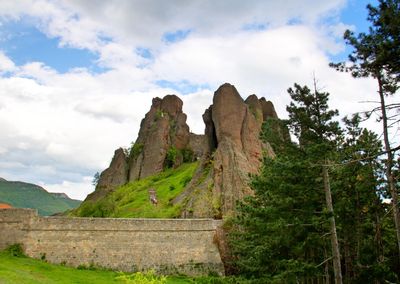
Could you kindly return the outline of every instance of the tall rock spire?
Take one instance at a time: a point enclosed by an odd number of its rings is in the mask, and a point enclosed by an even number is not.
[[[164,170],[166,166],[176,167],[185,162],[199,161],[199,166],[195,174],[182,193],[170,201],[175,204],[179,204],[182,209],[181,217],[211,217],[218,218],[234,213],[237,201],[252,193],[249,183],[249,174],[257,174],[261,165],[263,155],[274,156],[272,149],[268,143],[261,141],[260,136],[263,122],[269,119],[278,119],[272,103],[264,98],[258,99],[257,95],[251,95],[244,101],[234,86],[227,83],[221,86],[215,91],[212,104],[203,115],[203,120],[205,124],[205,135],[191,134],[182,109],[183,101],[174,95],[168,95],[163,98],[154,98],[150,109],[141,123],[138,137],[128,152],[121,149],[116,150],[110,166],[101,174],[95,192],[89,195],[87,200],[96,200],[115,190],[120,185],[156,174]],[[287,137],[286,132],[277,128],[277,137]],[[171,154],[175,153],[172,162]]]

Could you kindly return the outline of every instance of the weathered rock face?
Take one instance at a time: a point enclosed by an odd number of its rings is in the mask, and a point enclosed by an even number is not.
[[[188,148],[192,150],[193,151],[194,159],[199,159],[203,157],[207,151],[208,147],[207,145],[208,143],[207,137],[205,135],[201,135],[190,133],[189,140]]]
[[[200,160],[200,165],[194,176],[182,194],[171,202],[182,204],[182,217],[220,217],[232,214],[235,210],[236,202],[252,192],[249,186],[249,174],[256,174],[260,167],[263,155],[274,156],[273,150],[270,145],[261,141],[260,136],[261,129],[264,121],[269,118],[278,119],[273,104],[264,98],[258,99],[256,95],[251,95],[244,101],[234,86],[229,84],[224,84],[214,93],[213,104],[203,113],[203,120],[205,124],[205,135],[199,135],[190,133],[186,120],[186,116],[182,111],[182,102],[176,95],[167,95],[163,99],[154,98],[150,110],[142,121],[138,137],[127,158],[122,149],[117,150],[109,168],[102,173],[96,190],[89,198],[96,198],[104,195],[126,182],[140,179],[161,172],[165,167],[169,151],[173,149],[180,151],[192,151],[194,160]],[[177,157],[172,166],[178,166],[183,162],[182,157]]]
[[[164,167],[168,150],[173,147],[179,150],[185,149],[188,147],[190,135],[189,128],[186,123],[186,116],[182,111],[183,102],[176,95],[166,95],[163,99],[157,98],[154,99],[150,110],[142,121],[138,137],[135,143],[135,153],[131,153],[130,158],[130,162],[129,181],[135,180],[149,176],[162,171]],[[177,167],[183,161],[176,161]]]
[[[258,98],[254,95],[250,96],[245,103],[233,85],[228,84],[224,84],[215,92],[212,107],[212,121],[214,125],[217,141],[217,146],[214,156],[213,170],[214,190],[214,206],[220,207],[221,215],[228,215],[233,212],[237,201],[241,199],[252,192],[248,184],[249,180],[248,175],[257,173],[260,166],[263,153],[263,146],[259,138],[262,122],[262,108]]]
[[[266,118],[278,118],[278,117],[276,113],[275,109],[271,101],[266,101],[266,99],[265,98],[261,98],[260,101],[262,107],[263,119],[264,121],[268,119]]]
[[[128,168],[127,157],[123,149],[119,148],[114,152],[114,156],[108,168],[102,172],[99,178],[98,183],[94,192],[88,195],[87,200],[95,201],[103,197],[108,193],[114,190],[119,186],[123,185],[127,182],[128,174]]]

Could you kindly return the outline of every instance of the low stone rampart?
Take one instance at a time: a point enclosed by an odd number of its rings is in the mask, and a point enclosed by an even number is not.
[[[79,218],[57,217],[39,217],[36,211],[31,209],[0,209],[0,249],[4,249],[9,245],[16,243],[21,243],[26,254],[31,257],[45,260],[52,263],[61,263],[76,267],[81,265],[102,267],[129,272],[151,269],[167,274],[181,273],[189,275],[201,275],[210,273],[223,274],[223,266],[215,239],[215,232],[221,221],[209,219],[133,219],[111,218]]]

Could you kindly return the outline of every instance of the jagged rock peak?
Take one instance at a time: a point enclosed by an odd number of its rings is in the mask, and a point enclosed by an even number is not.
[[[186,123],[187,116],[182,111],[183,101],[175,95],[168,95],[161,99],[157,97],[153,99],[151,108],[142,121],[137,140],[134,145],[135,149],[134,153],[130,155],[129,168],[129,181],[140,179],[160,172],[165,168],[167,153],[172,147],[181,150],[186,149],[190,141],[190,133],[188,125]],[[174,166],[179,165],[182,161],[177,160]]]
[[[162,98],[162,99],[158,97],[152,99],[152,108],[158,109],[163,111],[171,116],[175,116],[179,113],[182,113],[182,109],[183,103],[181,99],[175,95],[167,95]]]
[[[260,101],[262,108],[263,115],[263,119],[264,121],[268,119],[266,118],[278,118],[278,117],[273,104],[271,101],[266,101],[266,99],[265,98],[261,98]]]
[[[239,94],[235,87],[231,84],[225,83],[217,89],[218,90],[214,93],[212,111],[212,120],[214,124],[216,135],[218,142],[221,142],[222,140],[227,138],[233,140],[237,145],[241,144],[241,129],[243,121],[246,111],[246,106],[242,98]]]
[[[183,216],[202,217],[217,217],[231,215],[235,210],[236,201],[241,199],[246,195],[253,194],[249,186],[249,174],[256,174],[261,164],[263,153],[272,154],[269,145],[261,141],[259,137],[264,116],[262,102],[256,95],[250,95],[245,102],[234,86],[226,82],[215,91],[212,104],[203,115],[203,119],[206,126],[205,133],[207,140],[208,152],[212,158],[212,170],[209,176],[199,187],[208,189],[212,184],[212,191],[200,190],[200,196],[192,195],[187,195],[188,205],[184,210]],[[208,205],[204,200],[213,200]]]
[[[89,194],[86,200],[90,200],[94,201],[104,196],[108,193],[114,190],[119,186],[123,185],[127,182],[128,172],[128,167],[127,156],[123,148],[119,148],[115,151],[111,162],[108,168],[101,173],[95,190],[93,193]]]
[[[159,173],[169,166],[178,166],[184,162],[183,153],[192,152],[192,160],[199,159],[200,165],[192,181],[181,195],[175,198],[174,202],[180,203],[183,217],[218,217],[230,215],[235,211],[235,202],[252,193],[249,183],[249,174],[258,174],[263,155],[275,156],[270,144],[261,142],[260,135],[262,124],[267,118],[277,118],[273,104],[264,98],[259,99],[256,95],[251,95],[244,100],[233,85],[225,83],[215,91],[212,104],[203,115],[203,120],[205,124],[205,135],[198,135],[191,133],[186,122],[187,116],[182,112],[183,101],[175,95],[168,95],[162,98],[154,98],[150,109],[141,122],[140,128],[137,139],[128,153],[122,149],[116,150],[110,165],[101,175],[95,192],[89,195],[88,199],[95,199],[104,195],[123,184]],[[168,153],[181,153],[171,162]],[[276,133],[282,136],[283,131],[278,127]]]

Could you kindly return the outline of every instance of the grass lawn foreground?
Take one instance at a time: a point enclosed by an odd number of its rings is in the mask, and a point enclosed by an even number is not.
[[[21,256],[19,257],[13,256],[8,252],[0,252],[0,284],[50,284],[55,283],[59,284],[64,283],[74,283],[91,284],[102,283],[106,284],[111,283],[136,283],[117,279],[122,274],[117,272],[97,269],[92,270],[88,269],[77,269],[60,265],[49,264],[43,261]],[[177,284],[194,283],[191,279],[183,277],[167,277],[166,284]],[[157,284],[163,282],[141,282],[137,284]]]

